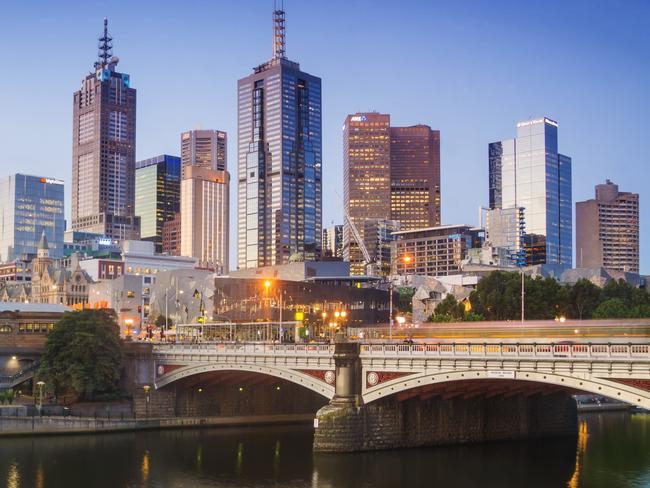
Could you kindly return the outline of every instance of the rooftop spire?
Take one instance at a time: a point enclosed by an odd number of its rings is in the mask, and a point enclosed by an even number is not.
[[[96,64],[95,63],[96,68],[101,67],[107,66],[112,55],[112,39],[108,32],[108,20],[105,16],[104,21],[104,25],[103,36],[99,38],[99,42],[98,47],[99,50],[98,55],[98,60]]]
[[[285,14],[282,3],[279,10],[276,3],[273,13],[273,59],[286,59],[285,46]]]

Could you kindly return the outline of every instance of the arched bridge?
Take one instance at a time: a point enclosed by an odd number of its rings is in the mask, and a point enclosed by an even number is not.
[[[482,380],[483,387],[495,392],[496,384],[506,381],[527,382],[538,386],[547,385],[606,396],[650,409],[650,345],[646,343],[606,343],[500,342],[492,341],[470,342],[464,341],[414,344],[381,344],[363,343],[358,346],[359,364],[355,371],[354,385],[347,385],[351,390],[340,395],[357,395],[365,404],[395,394],[415,393],[428,390],[450,395],[454,384],[460,381]],[[155,388],[161,388],[182,378],[213,371],[242,371],[274,376],[303,386],[329,399],[334,398],[337,386],[342,387],[335,361],[335,346],[324,344],[201,343],[197,344],[162,344],[154,346]],[[473,393],[490,393],[479,388]]]
[[[183,391],[194,391],[204,399],[200,385],[209,380],[224,386],[221,395],[226,405],[231,397],[234,411],[240,411],[244,395],[230,397],[227,382],[248,380],[257,384],[262,403],[279,402],[284,395],[272,396],[267,390],[280,390],[280,384],[269,386],[268,381],[300,385],[297,391],[310,390],[329,402],[316,413],[314,449],[318,451],[352,451],[576,434],[577,430],[576,404],[570,393],[585,392],[611,397],[650,410],[650,343],[621,341],[591,343],[526,341],[471,340],[446,341],[411,344],[342,342],[334,344],[228,343],[160,344],[154,346],[153,353],[156,392],[176,395],[176,405],[186,407],[200,400],[177,395]],[[302,398],[294,397],[289,402],[303,402]]]

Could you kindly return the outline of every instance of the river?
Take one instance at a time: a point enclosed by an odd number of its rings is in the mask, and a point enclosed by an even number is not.
[[[650,487],[650,415],[619,413],[581,415],[579,438],[500,443],[337,455],[312,454],[312,429],[307,426],[295,426],[153,431],[121,434],[4,438],[0,440],[0,485],[9,488],[132,488],[157,487],[188,488],[211,487],[227,488],[306,487],[342,488],[349,487],[472,487],[527,488],[580,487],[593,488]]]

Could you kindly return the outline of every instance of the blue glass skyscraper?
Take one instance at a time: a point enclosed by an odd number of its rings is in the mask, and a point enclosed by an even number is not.
[[[38,243],[44,231],[49,243],[50,257],[55,258],[63,258],[63,242],[65,226],[64,213],[64,185],[62,181],[56,179],[20,174],[0,178],[0,262],[6,262],[21,258],[25,255],[36,255]]]
[[[298,63],[288,60],[285,54],[284,11],[275,9],[273,59],[255,68],[252,74],[238,81],[238,268],[247,268],[286,263],[294,255],[306,260],[318,258],[321,252],[322,209],[321,182],[322,162],[321,79],[301,71]]]
[[[571,158],[558,153],[558,123],[546,117],[517,123],[517,138],[489,144],[489,196],[491,209],[523,208],[525,227],[524,245],[528,264],[558,264],[568,266],[572,266],[572,203]]]

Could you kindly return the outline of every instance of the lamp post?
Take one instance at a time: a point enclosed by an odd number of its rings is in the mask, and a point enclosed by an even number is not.
[[[43,387],[45,386],[45,382],[41,381],[37,381],[37,385],[39,388],[39,400],[38,407],[39,415],[43,416],[42,415],[42,411],[43,395]]]

